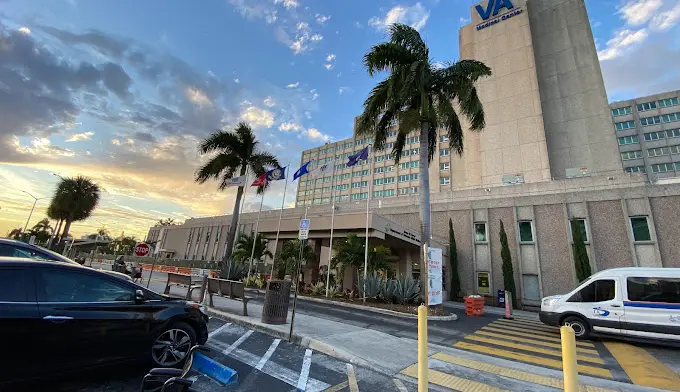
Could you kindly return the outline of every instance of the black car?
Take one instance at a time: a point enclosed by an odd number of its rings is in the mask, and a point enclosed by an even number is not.
[[[130,282],[124,281],[98,271],[64,263],[45,262],[19,258],[0,257],[0,360],[0,383],[48,376],[131,360],[147,360],[155,367],[171,367],[181,365],[188,350],[195,344],[204,344],[208,336],[207,327],[208,317],[198,304],[161,295]]]

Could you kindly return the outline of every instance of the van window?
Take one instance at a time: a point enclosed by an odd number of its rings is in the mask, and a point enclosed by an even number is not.
[[[658,302],[667,303],[680,303],[680,278],[664,278],[642,277],[629,277],[627,280],[628,299],[632,301]]]
[[[615,298],[615,280],[611,279],[605,279],[601,280],[596,280],[580,290],[571,297],[567,302],[600,302],[612,300]]]

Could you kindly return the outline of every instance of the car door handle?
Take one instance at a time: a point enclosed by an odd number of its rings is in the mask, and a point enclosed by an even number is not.
[[[611,304],[610,306],[615,308],[619,308],[622,306],[617,304],[616,304]]]
[[[67,316],[55,316],[49,315],[42,318],[45,320],[46,320],[57,323],[62,322],[68,321],[69,320],[73,320],[73,317]]]

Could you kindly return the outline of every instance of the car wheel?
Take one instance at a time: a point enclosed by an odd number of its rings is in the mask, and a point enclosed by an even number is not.
[[[563,320],[562,325],[570,325],[574,331],[576,339],[585,339],[589,338],[590,330],[589,326],[582,318],[574,316],[570,316]]]
[[[197,340],[195,331],[191,326],[183,322],[179,322],[171,326],[158,335],[152,344],[151,355],[152,360],[155,367],[175,367],[181,365],[184,361],[191,347],[195,345]]]

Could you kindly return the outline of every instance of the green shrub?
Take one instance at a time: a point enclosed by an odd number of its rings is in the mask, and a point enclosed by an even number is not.
[[[325,294],[325,286],[323,282],[317,282],[317,283],[311,286],[310,289],[310,294],[313,295],[321,295]]]
[[[401,278],[392,280],[392,283],[394,286],[391,292],[396,302],[400,304],[405,304],[413,302],[419,296],[420,292],[420,283],[416,280],[409,276],[410,277]]]
[[[358,285],[357,285],[359,293],[367,298],[377,298],[381,291],[384,284],[384,280],[381,276],[374,272],[375,273],[367,274],[365,282],[365,294],[364,291],[364,280],[363,275],[358,277]]]
[[[395,301],[396,279],[389,279],[384,282],[382,291],[380,297],[387,303],[394,303]]]
[[[334,298],[342,296],[342,292],[335,286],[330,286],[328,292],[328,297],[330,298]]]

